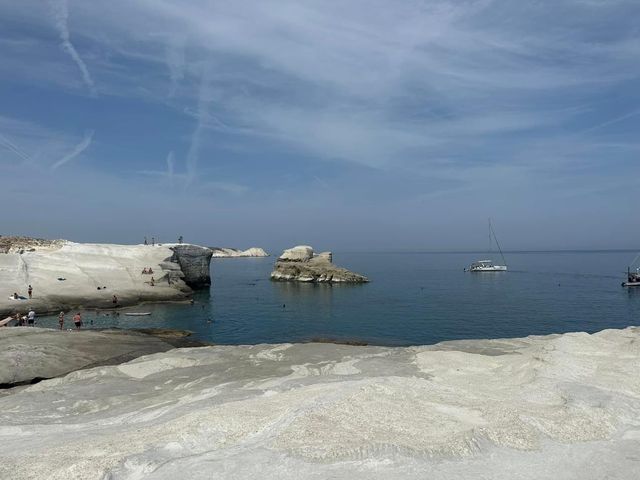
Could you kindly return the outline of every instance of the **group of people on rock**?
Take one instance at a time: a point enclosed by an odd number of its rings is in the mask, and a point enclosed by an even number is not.
[[[14,318],[16,322],[16,326],[23,326],[34,327],[36,323],[36,312],[31,308],[26,315],[22,315],[19,311],[15,313]],[[81,313],[77,312],[72,319],[76,329],[78,330],[82,327],[83,323]],[[59,329],[64,330],[65,313],[64,311],[60,311],[58,318]]]
[[[181,234],[178,238],[178,243],[181,244],[183,243],[183,237]],[[151,237],[151,245],[154,246],[155,246],[155,237]],[[149,245],[149,243],[146,236],[144,238],[144,245]],[[160,243],[159,245],[161,245]]]
[[[32,285],[29,284],[27,290],[29,300],[33,298],[33,290]],[[25,299],[26,298],[20,295],[16,292],[14,292],[11,297],[15,300]]]
[[[75,326],[76,330],[80,330],[83,324],[82,318],[80,312],[77,312],[73,317],[73,322]],[[58,316],[59,329],[61,330],[65,329],[64,328],[65,311],[61,311]]]
[[[36,320],[36,314],[34,310],[30,309],[26,315],[22,315],[17,311],[14,317],[16,321],[16,326],[31,326],[31,327],[35,326]]]
[[[153,275],[154,273],[153,269],[150,267],[144,267],[141,273],[144,275]],[[155,278],[152,276],[149,282],[150,285],[153,286],[155,285]]]

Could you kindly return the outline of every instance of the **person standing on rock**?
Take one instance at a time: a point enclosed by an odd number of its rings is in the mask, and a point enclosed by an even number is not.
[[[33,290],[31,285],[28,285],[28,295],[30,299],[32,298],[32,294]]]
[[[144,240],[144,245],[148,245],[147,237],[145,235]]]
[[[82,321],[80,312],[77,312],[73,319],[76,329],[76,330],[80,330],[80,329],[82,325]]]
[[[64,318],[65,314],[64,311],[61,311],[58,316],[59,327],[61,331],[62,329],[63,331],[64,323]]]
[[[27,317],[28,326],[32,326],[32,328],[35,324],[35,320],[36,314],[34,310],[32,309],[29,310]]]

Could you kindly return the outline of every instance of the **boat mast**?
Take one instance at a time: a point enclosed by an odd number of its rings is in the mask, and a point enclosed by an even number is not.
[[[489,245],[488,252],[490,256],[492,253],[492,231],[491,220],[492,219],[488,218],[488,227]]]
[[[500,254],[503,262],[506,267],[507,265],[507,264],[504,256],[499,243],[496,236],[491,224],[491,220],[489,219],[490,239],[492,234],[494,238]]]

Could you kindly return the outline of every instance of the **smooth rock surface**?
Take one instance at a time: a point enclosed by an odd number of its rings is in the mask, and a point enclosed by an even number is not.
[[[264,249],[257,247],[253,247],[243,250],[233,248],[219,247],[211,247],[213,254],[213,258],[225,258],[248,257],[268,257],[269,255]]]
[[[195,287],[206,284],[209,278],[209,261],[211,254],[209,249],[191,245],[147,245],[81,244],[62,240],[43,245],[33,244],[28,250],[20,249],[23,253],[0,253],[0,317],[18,311],[24,314],[32,307],[37,313],[52,312],[74,308],[91,307],[105,308],[113,306],[112,299],[116,294],[119,305],[131,305],[146,301],[183,300],[193,292],[185,280]],[[142,269],[152,267],[154,275],[141,275]],[[27,288],[30,283],[33,288],[33,299],[28,299]],[[16,300],[8,298],[15,292],[26,299]],[[151,286],[151,277],[155,278],[155,284]]]
[[[312,247],[308,246],[296,246],[290,249],[286,249],[278,259],[278,261],[307,261],[311,259],[314,255],[314,251]]]
[[[292,281],[312,283],[364,283],[368,282],[367,277],[332,264],[332,252],[323,252],[319,254],[314,254],[313,248],[308,246],[298,246],[287,250],[279,257],[270,276],[271,280],[278,281]]]
[[[360,347],[325,344],[222,346],[174,350],[137,359],[126,364],[79,371],[62,378],[45,381],[0,399],[0,478],[23,479],[207,479],[211,478],[312,479],[417,479],[637,480],[640,462],[640,328],[630,328],[593,334],[577,333],[516,339],[463,341],[411,348]]]
[[[127,331],[92,331],[88,330],[72,331],[61,331],[39,328],[18,327],[0,329],[0,384],[16,384],[31,381],[35,379],[52,378],[96,364],[121,363],[143,355],[170,350],[173,346],[153,336]]]

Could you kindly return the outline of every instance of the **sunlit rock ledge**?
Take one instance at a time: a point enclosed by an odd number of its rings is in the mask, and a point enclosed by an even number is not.
[[[450,342],[431,346],[396,348],[314,344],[222,346],[173,350],[137,359],[121,365],[84,370],[38,384],[0,398],[0,478],[25,479],[141,479],[210,478],[479,479],[637,479],[640,464],[640,328],[630,328],[593,334],[579,333],[511,339]]]
[[[18,311],[24,314],[32,307],[37,313],[50,312],[79,307],[113,307],[113,295],[117,296],[117,304],[123,306],[148,301],[182,300],[189,297],[193,289],[210,285],[210,261],[212,253],[208,248],[187,244],[140,245],[82,244],[62,240],[50,241],[20,238],[15,243],[5,245],[0,256],[0,316]],[[33,286],[33,298],[29,300],[27,290],[29,284]],[[144,268],[151,268],[154,274],[142,275]],[[9,298],[16,292],[22,299],[16,300]]]

